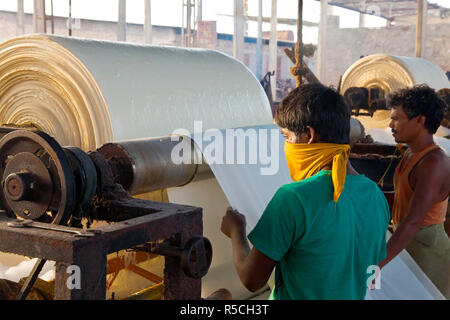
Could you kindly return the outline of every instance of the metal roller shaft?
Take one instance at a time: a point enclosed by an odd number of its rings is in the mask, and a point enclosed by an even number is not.
[[[103,155],[110,165],[115,176],[116,182],[120,184],[132,195],[140,194],[161,189],[184,185],[194,180],[199,180],[214,177],[207,163],[197,164],[195,160],[197,156],[195,151],[194,142],[188,137],[180,137],[179,141],[172,141],[170,136],[157,138],[151,138],[132,140],[114,143],[108,143],[100,147],[97,151]],[[182,149],[183,163],[179,163],[180,150]],[[174,159],[174,154],[177,159]]]

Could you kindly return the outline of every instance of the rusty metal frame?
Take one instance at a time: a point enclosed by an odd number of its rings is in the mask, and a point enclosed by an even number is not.
[[[7,223],[15,220],[8,217],[4,212],[0,212],[0,251],[56,261],[55,300],[106,300],[106,278],[107,254],[130,248],[147,242],[170,239],[172,244],[181,247],[193,236],[203,235],[202,216],[202,208],[181,205],[147,201],[137,200],[141,207],[140,211],[146,211],[143,207],[153,213],[95,228],[99,233],[92,237],[86,238],[58,231],[42,230],[34,228],[10,228]],[[201,299],[201,279],[195,279],[187,277],[182,270],[180,257],[169,257],[165,257],[164,277],[164,299]],[[67,269],[72,265],[77,265],[81,271],[81,289],[68,289],[67,281],[72,274]]]

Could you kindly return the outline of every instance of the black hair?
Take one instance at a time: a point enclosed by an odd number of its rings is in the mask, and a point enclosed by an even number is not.
[[[283,101],[277,109],[274,118],[276,123],[281,127],[292,131],[298,136],[305,132],[307,126],[312,127],[320,136],[320,141],[330,143],[345,144],[349,144],[350,124],[350,109],[343,97],[332,88],[319,84],[305,84],[293,89]]]
[[[388,95],[387,104],[388,108],[396,108],[400,106],[409,119],[419,116],[425,116],[425,127],[429,132],[430,134],[434,134],[439,127],[446,109],[447,105],[435,90],[424,84],[414,86],[411,88],[405,88],[396,91]]]

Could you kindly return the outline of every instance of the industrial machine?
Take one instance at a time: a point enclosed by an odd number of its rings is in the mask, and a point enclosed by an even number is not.
[[[234,269],[229,240],[219,231],[222,215],[230,204],[217,180],[206,165],[174,166],[170,161],[170,138],[160,143],[159,137],[166,137],[181,129],[189,132],[182,135],[214,129],[236,128],[272,124],[272,116],[269,102],[259,82],[246,66],[229,56],[214,50],[166,47],[48,35],[25,35],[0,44],[0,94],[0,124],[30,125],[54,137],[61,146],[74,146],[84,151],[92,159],[95,154],[104,154],[112,172],[122,189],[97,189],[89,216],[108,218],[111,210],[120,215],[136,210],[136,202],[128,209],[130,200],[108,203],[105,210],[95,202],[99,191],[116,198],[123,189],[135,197],[143,198],[141,191],[163,190],[154,193],[165,194],[166,208],[173,208],[172,203],[202,208],[203,235],[210,239],[214,254],[208,274],[202,279],[202,296],[207,296],[218,288],[227,287],[236,299],[244,299],[253,294],[243,287]],[[119,284],[127,285],[122,270],[111,288],[107,290],[108,299],[114,291],[117,299],[123,298]],[[173,223],[174,232],[187,229],[189,224]],[[10,263],[7,257],[0,262],[16,268],[20,262]],[[71,224],[81,215],[75,212],[67,221]],[[65,156],[77,163],[71,152],[67,151]],[[82,219],[87,220],[85,210],[80,209]],[[150,137],[155,139],[148,144],[144,142]],[[123,223],[113,222],[118,226],[126,227]],[[54,251],[62,251],[56,243]],[[192,235],[202,235],[197,231],[192,231]],[[176,187],[190,181],[187,186]],[[28,233],[34,229],[24,228]],[[112,275],[108,273],[108,284]]]
[[[33,285],[46,260],[56,260],[55,299],[105,299],[106,285],[106,254],[124,249],[161,255],[165,255],[164,284],[164,299],[199,299],[201,294],[201,278],[208,272],[212,257],[212,246],[208,239],[203,237],[202,208],[158,202],[134,198],[130,195],[168,187],[182,185],[207,174],[207,165],[189,164],[175,165],[169,161],[172,148],[175,143],[169,137],[138,140],[105,144],[96,150],[87,153],[76,147],[61,147],[57,141],[46,133],[33,129],[2,127],[0,131],[0,205],[3,210],[0,215],[0,251],[40,258],[18,294],[17,299],[25,299]],[[71,266],[76,266],[81,272],[81,286],[77,288],[68,288],[67,281]],[[109,225],[90,229],[90,223],[97,220],[108,221]],[[193,148],[192,141],[186,137],[180,141]]]

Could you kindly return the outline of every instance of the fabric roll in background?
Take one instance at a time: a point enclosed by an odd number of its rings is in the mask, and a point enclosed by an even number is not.
[[[427,60],[420,58],[397,56],[393,56],[382,54],[373,54],[360,59],[350,66],[343,75],[340,88],[340,93],[343,94],[351,87],[379,88],[384,92],[386,97],[388,93],[403,88],[421,84],[426,84],[437,91],[443,88],[450,88],[450,84],[447,77],[442,69],[435,64]],[[388,128],[390,120],[390,110],[377,110],[373,116],[360,116],[356,117],[364,126],[367,130],[372,128],[381,129]],[[442,127],[438,134],[442,136],[450,135],[450,131],[446,128]]]
[[[364,87],[369,88],[374,87],[378,87],[386,92],[394,91],[406,87],[410,87],[417,84],[426,84],[437,90],[444,88],[449,88],[449,81],[442,69],[435,64],[426,59],[400,56],[393,56],[382,54],[373,54],[360,59],[347,69],[342,78],[340,90],[342,94],[350,87]]]

